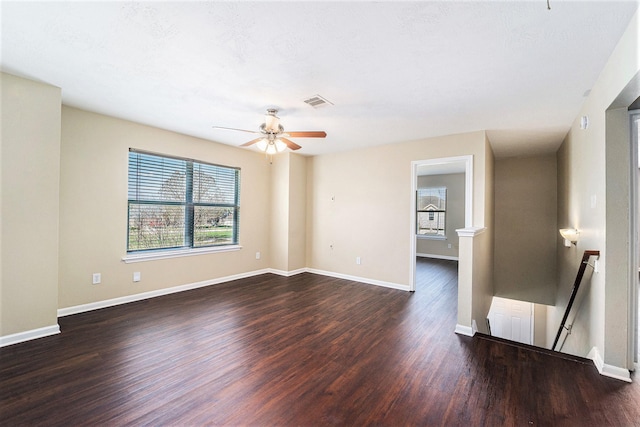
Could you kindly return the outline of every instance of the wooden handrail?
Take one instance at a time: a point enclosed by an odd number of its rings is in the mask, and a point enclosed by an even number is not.
[[[579,269],[573,286],[572,293],[556,336],[551,350],[554,351],[557,344],[561,335],[562,331],[565,327],[566,322],[575,299],[585,272],[588,261],[591,256],[598,256],[599,258],[600,252],[597,250],[586,250],[583,255]]]

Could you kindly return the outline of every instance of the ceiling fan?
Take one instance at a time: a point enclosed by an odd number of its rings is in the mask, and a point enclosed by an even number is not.
[[[214,129],[220,129],[246,132],[260,135],[259,137],[240,145],[242,147],[250,146],[254,144],[262,151],[271,155],[284,150],[288,148],[292,150],[297,150],[302,147],[289,139],[301,137],[308,138],[326,138],[326,132],[322,131],[295,131],[285,132],[283,127],[280,123],[280,119],[277,117],[278,109],[267,109],[265,116],[265,122],[259,126],[259,130],[255,131],[217,126],[213,126]]]

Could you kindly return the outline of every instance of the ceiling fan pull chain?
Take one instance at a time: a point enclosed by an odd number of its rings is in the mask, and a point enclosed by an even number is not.
[[[550,0],[547,0],[547,6],[548,10],[551,10],[550,4]]]

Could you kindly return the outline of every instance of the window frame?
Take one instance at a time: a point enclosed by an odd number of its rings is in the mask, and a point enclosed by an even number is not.
[[[416,237],[420,239],[443,240],[447,239],[446,227],[447,219],[447,214],[446,207],[448,195],[447,194],[448,190],[446,186],[437,186],[421,187],[417,188],[415,196],[416,200],[416,210],[415,233]],[[420,190],[434,190],[439,191],[443,189],[444,193],[445,209],[419,209]],[[420,234],[420,213],[428,213],[430,217],[433,213],[435,219],[436,214],[443,214],[442,234],[437,233],[433,234]]]
[[[240,232],[240,196],[241,168],[216,164],[188,158],[169,155],[130,148],[128,156],[127,205],[127,225],[126,256],[122,258],[126,262],[134,262],[152,259],[160,259],[216,252],[223,252],[237,250],[241,248],[239,244]],[[146,206],[160,205],[165,206],[181,206],[184,210],[184,226],[183,245],[134,249],[130,248],[131,218],[131,205]],[[131,162],[132,154],[155,157],[178,162],[181,170],[184,161],[184,188],[179,186],[179,191],[184,191],[184,201],[166,200],[160,200],[139,195],[131,197],[129,185],[132,169]],[[232,219],[231,242],[212,244],[198,245],[195,237],[197,232],[195,211],[199,207],[224,208],[231,210]],[[193,192],[195,169],[207,169],[212,170],[217,172],[219,167],[223,173],[233,172],[233,177],[229,181],[233,187],[232,202],[222,202],[195,200]],[[139,177],[141,171],[136,169],[135,176]]]

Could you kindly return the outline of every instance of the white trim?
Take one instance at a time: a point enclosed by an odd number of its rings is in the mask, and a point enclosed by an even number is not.
[[[432,258],[436,259],[453,260],[458,261],[460,257],[455,256],[451,256],[441,255],[431,254],[417,253],[416,255],[417,257]]]
[[[638,145],[640,135],[638,135],[638,127],[633,125],[636,118],[640,120],[640,110],[630,110],[628,115],[630,132],[629,139],[630,165],[631,177],[630,175],[629,238],[629,255],[628,298],[629,303],[628,332],[628,366],[637,370],[640,363],[640,311],[638,289],[638,273],[640,266],[638,261],[640,254],[640,244],[638,237],[640,224],[638,220],[640,213],[638,209],[639,186],[638,179],[638,168],[640,168],[640,151]]]
[[[474,237],[488,230],[484,227],[466,227],[461,229],[456,229],[456,231],[459,237]]]
[[[268,271],[270,273],[286,277],[290,277],[299,274],[304,273],[308,271],[306,268],[301,268],[296,270],[288,271],[281,270],[277,269],[273,269],[269,268]]]
[[[430,240],[443,241],[447,240],[447,236],[441,235],[433,235],[420,234],[416,235],[416,238],[420,240]]]
[[[219,246],[199,248],[190,248],[174,250],[164,250],[154,251],[138,252],[125,255],[122,259],[126,264],[131,263],[165,259],[181,257],[224,252],[237,251],[243,248],[239,245],[229,245],[227,246]]]
[[[360,282],[362,283],[402,290],[409,291],[409,286],[371,279],[320,270],[305,268],[289,271],[268,268],[259,270],[188,284],[136,294],[90,303],[58,309],[57,313],[58,317],[62,317],[66,316],[90,311],[124,304],[199,288],[224,283],[229,281],[247,278],[269,273],[287,277],[307,272],[327,276]]]
[[[454,331],[456,334],[468,336],[473,337],[475,333],[471,327],[458,324],[456,324],[455,331]]]
[[[309,268],[305,270],[310,273],[317,274],[337,278],[355,281],[363,283],[395,289],[406,291],[410,291],[410,287],[406,285],[372,279],[362,277],[354,276],[338,273]]]
[[[40,338],[53,335],[60,333],[60,328],[58,324],[49,326],[35,329],[4,336],[0,336],[0,347],[3,347],[15,344]]]
[[[599,373],[604,376],[620,380],[627,382],[632,382],[629,370],[611,365],[605,364],[596,346],[594,346],[591,350],[587,356],[587,358],[592,360]]]
[[[631,383],[632,381],[630,375],[630,373],[628,369],[618,367],[606,364],[604,364],[601,372],[601,375]]]
[[[188,284],[125,296],[96,302],[58,309],[58,317],[62,317],[66,316],[119,305],[166,295],[218,284],[234,280],[242,279],[264,274],[270,273],[270,269],[264,269],[214,279]]]

